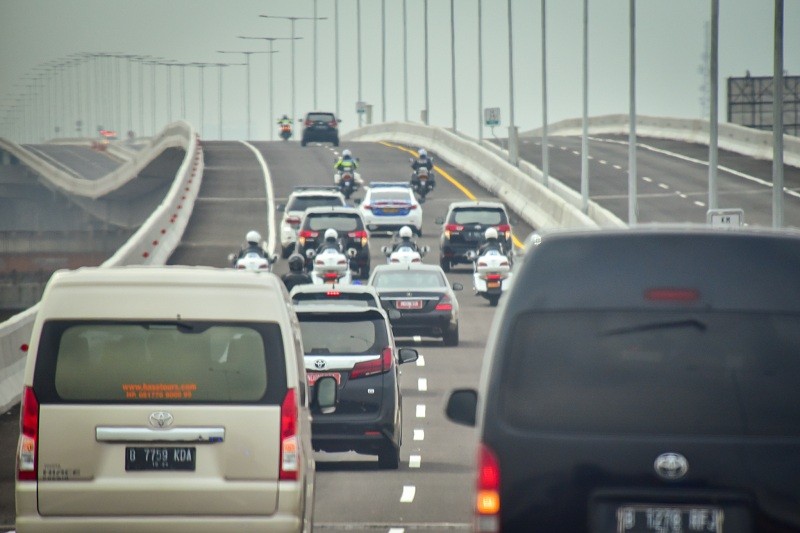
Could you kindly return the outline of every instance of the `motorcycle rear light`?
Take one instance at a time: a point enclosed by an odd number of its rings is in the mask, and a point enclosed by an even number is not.
[[[414,263],[421,263],[421,260],[418,258],[413,258],[411,262]]]
[[[342,259],[338,261],[337,260],[337,265],[346,265],[347,263],[347,261],[343,259]]]
[[[488,263],[480,261],[479,261],[477,265],[479,267],[488,267]]]
[[[237,269],[243,270],[247,268],[244,265],[240,264],[238,266],[237,264]]]
[[[394,356],[391,347],[385,347],[382,352],[381,357],[378,359],[356,363],[350,373],[350,379],[355,379],[387,372],[393,367]]]
[[[338,274],[334,272],[328,272],[324,274],[324,279],[329,280],[333,280],[338,279]]]
[[[287,217],[286,222],[286,223],[294,226],[300,224],[301,221],[300,217]]]
[[[264,264],[263,264],[259,266],[260,271],[261,270],[268,270],[268,265]]]
[[[476,512],[477,516],[498,515],[500,508],[500,472],[499,463],[495,454],[487,445],[481,444],[478,451],[477,479]]]
[[[488,281],[497,281],[503,278],[502,277],[500,274],[488,274],[487,273],[486,278]]]
[[[25,387],[22,395],[20,425],[20,444],[17,459],[17,479],[21,481],[35,481],[37,477],[38,457],[38,438],[39,404],[32,387]]]
[[[327,297],[336,298],[337,298],[341,295],[340,291],[327,291],[326,294]]]
[[[279,480],[297,480],[300,466],[297,432],[298,424],[298,411],[296,403],[295,389],[289,388],[281,406],[281,438],[280,447],[281,453],[279,475]]]

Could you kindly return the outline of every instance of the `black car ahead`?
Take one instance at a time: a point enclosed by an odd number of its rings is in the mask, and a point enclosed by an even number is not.
[[[332,376],[338,384],[338,398],[335,409],[312,410],[312,445],[316,451],[337,452],[354,451],[361,454],[377,455],[380,469],[398,469],[402,439],[402,401],[398,365],[415,361],[419,355],[415,349],[396,347],[387,315],[382,309],[344,304],[336,306],[330,304],[310,305],[296,307],[305,355],[305,367],[309,387],[313,388],[320,377]]]
[[[335,146],[339,146],[339,137],[338,124],[340,121],[333,112],[308,112],[303,122],[303,128],[301,140],[301,145],[305,146],[310,142],[330,142]]]
[[[330,228],[336,229],[344,251],[353,248],[356,253],[351,262],[351,268],[360,277],[365,279],[369,276],[370,268],[369,234],[365,226],[364,221],[358,210],[352,207],[315,207],[306,210],[297,235],[296,252],[306,258],[307,268],[311,268],[312,264],[306,253],[309,249],[316,250],[323,241],[325,231]]]
[[[498,240],[507,252],[512,251],[513,244],[511,222],[503,203],[488,201],[461,201],[451,203],[445,218],[438,218],[435,223],[443,225],[440,240],[440,265],[445,272],[449,271],[452,265],[460,263],[472,263],[466,256],[470,250],[477,250],[484,241],[484,233],[489,227],[494,227],[498,233]]]
[[[388,264],[376,266],[368,282],[378,291],[383,308],[390,312],[390,318],[394,334],[399,337],[422,336],[441,338],[446,346],[457,346],[459,342],[459,306],[454,291],[464,289],[460,283],[453,283],[452,288],[440,266],[417,263],[408,264]]]
[[[765,230],[717,230],[706,228],[643,228],[560,233],[531,238],[504,305],[496,315],[485,354],[480,391],[460,390],[450,395],[447,416],[460,423],[477,424],[479,441],[476,531],[642,532],[800,532],[800,252],[800,234]]]

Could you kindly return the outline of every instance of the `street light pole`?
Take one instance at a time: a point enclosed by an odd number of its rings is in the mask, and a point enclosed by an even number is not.
[[[583,104],[582,135],[581,166],[581,190],[582,200],[581,209],[584,214],[588,213],[589,179],[588,152],[588,0],[583,0],[583,80],[582,84]]]
[[[637,202],[637,186],[636,133],[636,44],[636,23],[635,0],[629,0],[629,14],[630,24],[629,37],[630,41],[629,46],[629,50],[630,56],[629,61],[630,65],[629,70],[629,91],[630,95],[629,110],[629,138],[628,142],[629,146],[628,195],[628,223],[630,227],[637,223],[637,213],[638,209]]]
[[[230,54],[228,53],[241,54],[245,54],[246,76],[246,97],[247,119],[247,136],[248,140],[252,139],[251,128],[251,92],[250,59],[250,55],[260,53],[269,53],[262,51],[226,51],[218,50],[217,53]]]
[[[457,132],[457,112],[456,89],[456,82],[455,78],[456,74],[455,57],[455,35],[454,12],[454,0],[450,0],[451,45],[451,88],[452,94],[451,98],[452,102],[452,115],[453,131]]]
[[[478,122],[479,138],[479,142],[482,143],[483,139],[483,120],[483,89],[482,44],[482,0],[478,0],[478,52],[478,96],[479,118]]]
[[[361,37],[361,0],[357,0],[357,55],[358,99],[359,105],[362,101],[362,60]],[[363,113],[359,108],[358,117],[358,124],[361,128]]]
[[[404,91],[404,121],[408,123],[408,64],[407,57],[408,53],[407,32],[407,0],[403,0],[403,69]]]
[[[429,97],[429,64],[428,41],[428,0],[424,0],[424,58],[425,80],[425,102],[424,121],[427,126],[430,122],[429,112],[430,114]]]
[[[514,110],[514,87],[513,64],[513,41],[512,18],[512,1],[508,0],[507,5],[508,27],[509,66],[509,103],[510,115],[509,119],[510,123],[509,130],[508,145],[509,163],[515,166],[517,165],[517,141]]]
[[[240,39],[251,39],[264,40],[269,42],[270,48],[268,52],[269,56],[269,121],[268,128],[270,132],[270,140],[274,140],[274,125],[276,121],[274,120],[273,107],[274,86],[273,65],[273,54],[279,52],[273,49],[274,41],[279,40],[288,40],[303,39],[299,37],[295,38],[260,37],[239,36]],[[291,120],[294,121],[294,116]]]
[[[335,112],[337,117],[340,117],[340,84],[339,61],[339,0],[334,0],[334,10],[335,42]]]
[[[382,122],[386,123],[386,41],[385,0],[381,0],[381,21],[382,43],[381,51],[382,51],[381,69],[382,103],[381,110],[382,108]]]
[[[236,64],[226,63],[216,63],[215,66],[217,66],[219,74],[218,85],[219,102],[218,106],[219,112],[218,116],[219,124],[218,123],[219,140],[223,140],[223,68],[230,66],[249,66],[249,62],[247,63]],[[248,140],[250,137],[248,129]]]
[[[212,65],[205,63],[200,63],[196,62],[191,64],[192,65],[198,67],[200,72],[199,79],[200,83],[199,92],[199,112],[200,114],[198,131],[201,138],[203,137],[204,119],[204,69],[208,66]]]
[[[292,48],[291,52],[292,58],[291,76],[292,96],[292,121],[296,119],[296,112],[295,73],[295,48],[294,41],[296,40],[295,33],[295,22],[298,20],[312,20],[316,22],[316,20],[327,20],[327,17],[294,17],[284,16],[260,15],[260,17],[267,18],[289,20],[291,23],[291,30]],[[315,100],[316,98],[317,74],[316,62],[314,65],[313,81],[315,94]],[[315,43],[316,41],[316,27],[314,34]],[[314,103],[316,108],[316,100]]]

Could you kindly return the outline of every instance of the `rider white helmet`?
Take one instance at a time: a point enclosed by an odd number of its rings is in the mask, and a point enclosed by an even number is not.
[[[418,152],[419,157],[425,159],[423,158],[427,158],[427,152],[424,148],[420,148]]]
[[[497,228],[491,227],[486,230],[484,235],[485,239],[489,240],[490,239],[498,239],[498,233],[496,229]]]
[[[403,226],[399,231],[399,234],[400,238],[405,239],[409,239],[411,238],[413,234],[411,228],[407,226]]]
[[[349,149],[345,149],[344,151],[343,149],[342,156],[343,158],[352,156],[351,152]]]
[[[327,241],[334,241],[338,239],[338,233],[335,229],[331,228],[330,228],[325,231],[324,235],[324,239]]]
[[[261,236],[257,231],[253,230],[250,230],[246,235],[246,240],[248,243],[257,244],[261,241]]]

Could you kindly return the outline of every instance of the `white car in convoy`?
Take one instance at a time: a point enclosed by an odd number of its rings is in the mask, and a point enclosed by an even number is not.
[[[280,235],[283,259],[287,258],[294,252],[297,239],[297,233],[306,209],[310,207],[339,206],[346,206],[346,200],[336,187],[314,186],[295,187],[284,206],[279,205],[278,209],[284,211],[280,227]]]
[[[405,226],[409,226],[416,235],[422,235],[422,208],[407,182],[372,182],[367,190],[364,198],[359,204],[358,208],[369,231],[383,231],[394,232]]]

